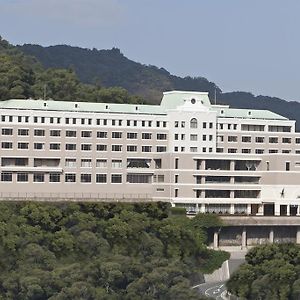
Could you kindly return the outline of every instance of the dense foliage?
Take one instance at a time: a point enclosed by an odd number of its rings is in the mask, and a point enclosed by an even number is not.
[[[162,92],[176,89],[183,90],[209,91],[213,97],[216,88],[219,92],[219,88],[213,83],[202,77],[195,77],[197,78],[187,77],[183,78],[172,75],[164,69],[149,65],[147,66],[128,59],[116,48],[109,50],[85,49],[63,45],[44,47],[37,45],[32,45],[26,44],[18,47],[22,51],[27,54],[35,57],[47,68],[70,68],[74,69],[82,82],[92,84],[96,83],[106,87],[123,87],[131,93],[141,96],[153,103],[157,103],[161,100]]]
[[[270,110],[297,121],[298,130],[300,130],[300,117],[299,113],[300,107],[300,102],[288,102],[279,98],[264,96],[254,96],[253,94],[244,92],[232,92],[224,93],[213,83],[202,77],[187,77],[183,78],[172,75],[164,69],[153,66],[146,66],[128,59],[121,53],[119,49],[114,48],[110,50],[85,49],[63,45],[58,46],[44,47],[37,45],[26,44],[17,48],[22,51],[37,58],[46,68],[72,68],[83,82],[91,84],[96,83],[106,87],[118,86],[126,89],[132,94],[139,95],[153,103],[157,103],[161,100],[162,92],[176,89],[181,90],[204,91],[208,91],[213,103],[216,91],[218,103],[227,104],[237,108],[262,109]]]
[[[124,88],[116,87],[106,88],[102,88],[98,85],[88,84],[81,83],[73,69],[58,69],[52,68],[48,69],[44,69],[40,63],[34,58],[26,55],[11,45],[0,37],[0,100],[5,100],[13,98],[28,99],[26,98],[45,99],[72,101],[105,102],[124,103],[143,103],[142,98],[130,95]]]
[[[0,203],[0,299],[31,299],[85,299],[201,299],[196,291],[189,288],[191,283],[199,283],[202,279],[201,272],[213,271],[228,257],[227,253],[208,250],[206,244],[206,234],[212,225],[222,225],[216,216],[200,215],[192,219],[181,216],[171,216],[168,204],[162,203],[152,204],[72,203],[56,204],[34,203]]]
[[[231,277],[227,284],[228,290],[242,299],[267,299],[271,300],[276,299],[284,300],[289,299],[300,299],[300,246],[293,244],[269,244],[267,245],[259,246],[252,249],[246,254],[246,263],[242,265]]]

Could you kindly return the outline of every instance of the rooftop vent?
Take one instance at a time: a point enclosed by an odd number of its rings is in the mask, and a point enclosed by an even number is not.
[[[251,111],[248,111],[248,115],[251,115]]]
[[[75,108],[78,108],[78,104],[76,102],[75,104]]]
[[[194,98],[192,98],[191,101],[192,104],[195,104],[196,103],[196,99]]]
[[[47,103],[45,101],[44,103],[44,107],[47,107]]]
[[[105,108],[108,109],[109,107],[107,104]]]

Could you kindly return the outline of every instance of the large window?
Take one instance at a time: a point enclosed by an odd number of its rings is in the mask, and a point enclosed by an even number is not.
[[[75,168],[76,166],[76,159],[74,158],[66,158],[65,162],[65,166],[71,168]]]
[[[43,143],[34,143],[34,149],[37,150],[44,150],[44,148],[45,144]]]
[[[92,167],[92,160],[90,159],[81,159],[81,167],[90,168]]]
[[[28,182],[28,173],[17,173],[17,182]]]
[[[107,181],[107,174],[96,174],[96,183],[106,183]]]
[[[74,174],[66,173],[65,176],[65,182],[76,182],[76,174]]]
[[[50,136],[55,137],[60,137],[61,131],[59,130],[50,130]]]
[[[2,172],[1,175],[1,181],[4,182],[12,182],[12,173],[10,172]]]
[[[127,182],[130,183],[151,183],[151,175],[147,174],[127,174]]]
[[[137,146],[135,145],[127,145],[127,151],[130,152],[137,152]]]
[[[142,139],[151,139],[152,135],[151,133],[142,133]]]
[[[60,144],[58,143],[50,143],[50,150],[60,150]]]
[[[66,133],[66,137],[76,137],[76,131],[74,130],[67,130]]]
[[[29,129],[18,129],[18,135],[21,136],[28,136],[29,134]]]
[[[96,162],[96,167],[99,168],[106,168],[107,166],[107,160],[105,159],[97,159]]]
[[[112,145],[112,151],[117,152],[123,151],[122,150],[122,145]]]
[[[107,132],[103,131],[98,131],[97,134],[97,138],[107,138]]]
[[[150,168],[151,164],[151,159],[134,158],[128,158],[127,161],[127,168]]]
[[[50,173],[49,176],[49,182],[56,182],[54,183],[60,182],[60,173]]]
[[[92,137],[92,131],[81,131],[81,137],[88,138]]]
[[[190,128],[197,128],[198,124],[197,119],[196,118],[192,118],[190,122]]]
[[[112,159],[112,168],[114,169],[118,168],[122,168],[122,160],[118,159]]]
[[[122,137],[122,132],[112,132],[112,138],[115,139],[121,139]]]
[[[2,135],[13,135],[13,129],[9,128],[2,128]]]
[[[167,134],[158,133],[157,136],[157,140],[166,140],[167,138]]]
[[[122,175],[120,174],[112,174],[111,177],[111,183],[122,183]]]
[[[81,174],[81,183],[91,183],[91,174]]]
[[[66,144],[66,150],[71,151],[75,151],[76,149],[76,144]]]
[[[132,132],[128,132],[127,135],[127,139],[137,139],[137,133]]]
[[[13,143],[11,142],[3,142],[1,143],[2,149],[12,149],[13,147]]]
[[[92,149],[92,145],[90,144],[81,144],[81,150],[84,151],[91,151]]]
[[[45,136],[45,130],[41,129],[35,129],[34,132],[34,136]]]
[[[28,149],[29,147],[29,143],[25,142],[18,142],[18,149]]]
[[[97,148],[97,151],[107,151],[107,145],[105,144],[97,144],[96,148],[97,146],[96,150]]]
[[[45,181],[44,177],[44,173],[34,173],[33,176],[33,182],[43,182]]]

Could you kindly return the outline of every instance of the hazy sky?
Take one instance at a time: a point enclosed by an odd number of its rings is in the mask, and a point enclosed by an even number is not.
[[[146,64],[151,64],[165,68],[173,74],[183,76],[203,76],[219,85],[223,91],[243,90],[259,94],[281,97],[288,100],[300,100],[300,16],[300,0],[294,0],[144,0],[0,0],[0,35],[14,44],[35,43],[43,45],[68,44],[82,47],[103,49],[118,47],[128,58]]]

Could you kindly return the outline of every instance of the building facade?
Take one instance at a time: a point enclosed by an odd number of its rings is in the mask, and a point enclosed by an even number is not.
[[[300,215],[300,133],[295,132],[295,121],[289,120],[277,114],[264,110],[236,109],[220,105],[212,105],[209,100],[208,93],[172,91],[165,93],[160,105],[141,105],[71,102],[47,100],[9,100],[0,102],[1,150],[1,170],[0,199],[80,199],[162,201],[169,201],[175,206],[185,207],[190,213],[201,212],[212,212],[220,214],[279,215]]]

